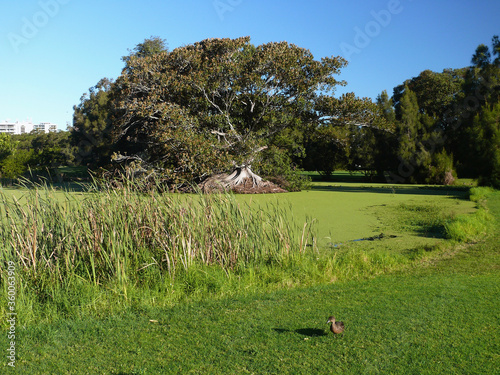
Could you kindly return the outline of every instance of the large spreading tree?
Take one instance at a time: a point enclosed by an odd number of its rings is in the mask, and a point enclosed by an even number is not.
[[[102,80],[75,109],[74,139],[79,141],[81,154],[95,160],[96,155],[107,161],[115,151],[115,161],[133,161],[134,170],[159,172],[170,184],[195,183],[214,179],[228,189],[249,181],[256,187],[263,183],[258,174],[268,177],[274,174],[293,178],[294,163],[311,170],[318,170],[327,175],[339,167],[360,170],[383,177],[390,173],[396,182],[450,183],[453,179],[454,165],[477,165],[476,160],[490,158],[476,152],[472,158],[470,147],[491,147],[486,141],[488,132],[480,133],[485,119],[496,118],[498,97],[498,57],[500,48],[498,38],[493,38],[493,50],[479,46],[472,60],[473,67],[435,73],[428,70],[396,87],[391,100],[385,92],[374,103],[370,99],[357,97],[352,93],[334,96],[335,88],[345,83],[336,77],[347,63],[342,57],[314,58],[310,51],[286,42],[273,42],[255,46],[248,37],[233,39],[208,39],[169,51],[164,41],[155,37],[140,44],[123,59],[125,66],[117,81]],[[471,108],[470,99],[477,99],[478,103]],[[487,109],[494,114],[488,117]]]
[[[337,85],[343,83],[334,78],[347,63],[342,57],[326,57],[316,61],[309,50],[284,42],[273,42],[256,46],[251,44],[249,36],[235,39],[209,39],[179,48],[146,56],[129,56],[127,66],[115,84],[113,139],[118,148],[160,168],[173,181],[199,181],[215,173],[234,170],[222,183],[235,186],[248,177],[257,185],[262,181],[251,170],[251,165],[264,154],[273,139],[291,129],[319,123],[318,103],[331,95]]]

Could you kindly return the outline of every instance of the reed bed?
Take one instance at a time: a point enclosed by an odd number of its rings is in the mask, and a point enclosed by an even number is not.
[[[77,196],[73,193],[62,194],[48,187],[39,186],[28,189],[20,200],[1,197],[2,223],[0,227],[0,271],[3,279],[9,262],[15,261],[25,287],[37,291],[47,299],[53,299],[50,291],[57,285],[74,287],[75,282],[114,289],[126,298],[129,287],[145,286],[150,287],[158,282],[171,283],[177,278],[189,273],[191,268],[218,267],[228,275],[259,264],[278,266],[294,256],[314,251],[313,227],[308,223],[294,225],[289,208],[275,206],[257,207],[241,206],[231,194],[174,194],[153,192],[143,193],[132,184],[116,189],[95,184],[88,192]]]

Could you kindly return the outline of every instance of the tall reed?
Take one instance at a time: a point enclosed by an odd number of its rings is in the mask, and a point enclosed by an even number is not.
[[[15,260],[26,284],[33,288],[47,289],[47,284],[62,285],[72,280],[110,288],[127,298],[129,287],[152,283],[165,278],[172,280],[186,273],[194,266],[218,266],[227,273],[244,269],[247,265],[266,264],[280,264],[292,255],[311,251],[314,242],[311,225],[307,222],[304,226],[292,224],[290,208],[277,206],[258,208],[240,205],[231,194],[204,195],[200,194],[187,195],[152,192],[143,194],[130,183],[119,189],[96,186],[78,197],[71,193],[61,195],[48,187],[37,187],[26,190],[23,199],[2,198],[2,222],[0,228],[0,272],[4,275],[7,262]]]

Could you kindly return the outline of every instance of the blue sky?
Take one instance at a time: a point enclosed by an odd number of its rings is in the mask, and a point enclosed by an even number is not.
[[[478,44],[490,44],[493,35],[500,35],[500,1],[495,0],[280,0],[114,0],[4,0],[0,5],[0,121],[31,119],[35,122],[54,122],[63,131],[72,120],[73,106],[79,103],[82,94],[104,77],[116,79],[124,66],[120,58],[136,45],[151,36],[158,36],[167,40],[170,49],[212,37],[228,37],[251,36],[253,44],[285,40],[310,50],[316,58],[335,55],[347,57],[350,62],[339,78],[348,81],[348,87],[338,89],[337,94],[351,90],[359,96],[375,98],[383,89],[391,93],[395,86],[427,69],[440,72],[444,69],[467,67]]]

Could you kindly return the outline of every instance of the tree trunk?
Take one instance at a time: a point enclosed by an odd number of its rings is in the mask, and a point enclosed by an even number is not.
[[[279,193],[287,191],[268,181],[263,180],[262,178],[251,171],[250,166],[244,166],[240,167],[236,167],[231,174],[220,174],[211,176],[198,185],[203,193],[221,192],[226,191],[233,191],[237,193],[249,194],[266,193]]]
[[[248,167],[238,167],[229,175],[221,180],[224,183],[231,187],[239,185],[244,184],[246,179],[252,179],[252,187],[257,187],[263,184],[262,178],[252,172],[249,166]]]

